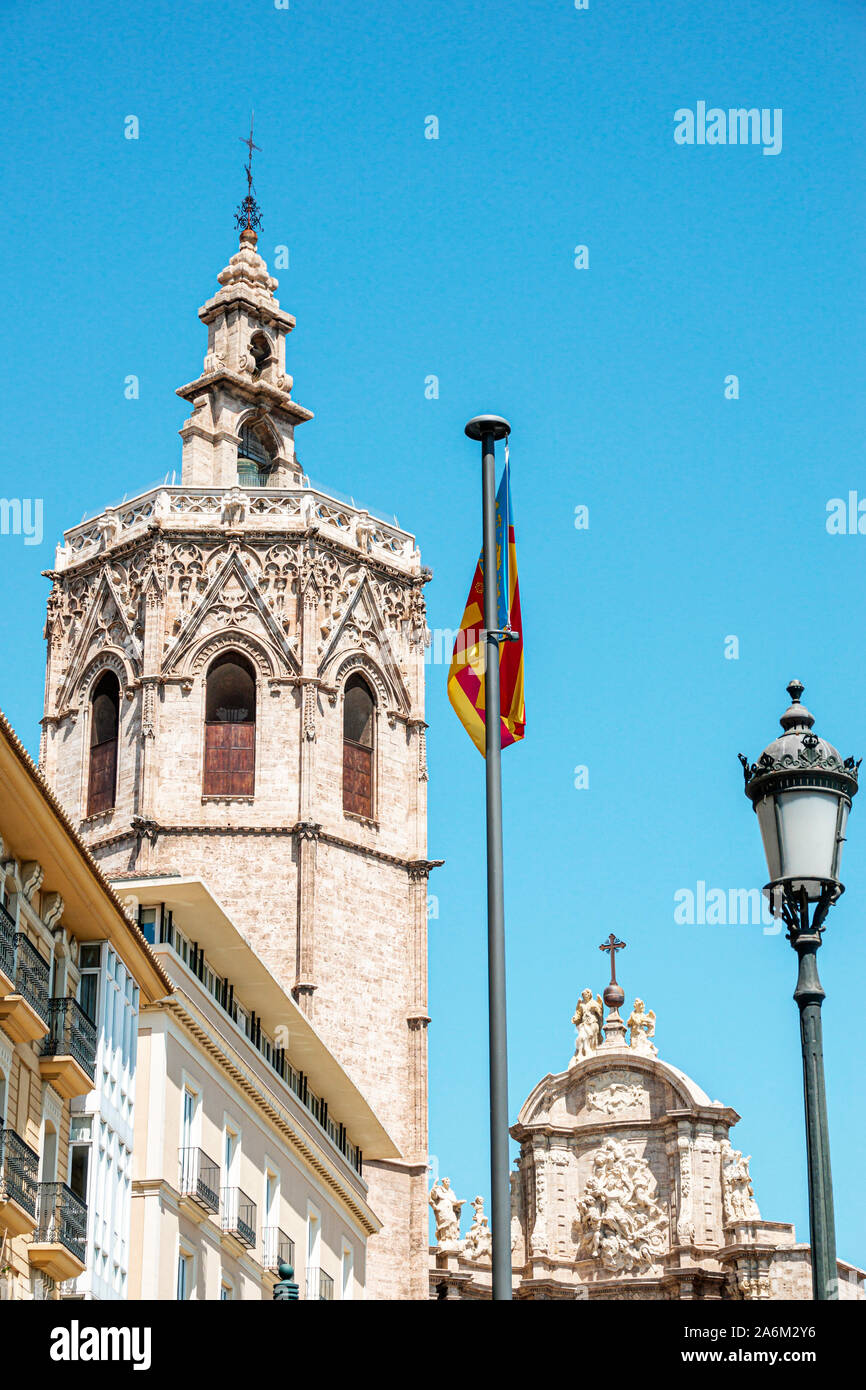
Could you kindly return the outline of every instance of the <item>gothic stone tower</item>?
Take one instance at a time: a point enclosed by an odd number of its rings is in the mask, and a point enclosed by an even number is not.
[[[312,414],[294,402],[284,347],[295,320],[281,309],[254,231],[246,229],[212,299],[198,312],[209,333],[203,373],[177,393],[193,406],[184,428],[181,485],[157,487],[67,532],[56,558],[46,626],[48,649],[42,749],[43,768],[108,876],[201,875],[370,1100],[399,1151],[400,1160],[364,1161],[371,1204],[385,1226],[370,1244],[368,1289],[372,1297],[426,1297],[427,1027],[426,999],[427,903],[425,722],[424,717],[425,571],[412,536],[310,487],[295,458],[294,430]]]

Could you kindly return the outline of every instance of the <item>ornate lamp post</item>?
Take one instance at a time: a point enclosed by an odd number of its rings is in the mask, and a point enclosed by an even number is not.
[[[841,757],[834,747],[811,731],[815,719],[800,702],[804,686],[795,679],[787,687],[792,703],[780,719],[783,731],[752,765],[741,753],[746,792],[757,815],[770,877],[766,888],[775,913],[787,925],[787,937],[800,958],[795,998],[799,1008],[804,1084],[809,1194],[813,1299],[830,1300],[838,1298],[834,1218],[823,1061],[821,1007],[825,995],[819,979],[816,956],[829,910],[844,890],[838,874],[850,803],[857,791],[859,762]]]

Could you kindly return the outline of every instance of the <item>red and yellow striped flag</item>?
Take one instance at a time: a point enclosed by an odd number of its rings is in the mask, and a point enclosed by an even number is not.
[[[507,460],[496,499],[496,571],[498,623],[500,629],[514,632],[517,640],[501,640],[499,645],[501,740],[503,748],[524,738],[525,728],[523,643],[514,527],[512,520],[509,466]],[[486,754],[485,655],[483,551],[481,553],[455,644],[447,685],[449,699],[462,724],[482,756]]]

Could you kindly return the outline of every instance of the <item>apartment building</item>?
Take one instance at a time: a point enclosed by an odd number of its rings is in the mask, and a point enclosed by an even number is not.
[[[138,1006],[164,996],[172,987],[136,924],[130,920],[7,720],[0,714],[0,1297],[6,1299],[57,1298],[65,1291],[79,1296],[124,1297],[128,1272],[129,1203],[123,1200],[123,1175],[130,1153],[108,1143],[107,1098],[115,1097],[125,1119],[116,1129],[124,1145],[132,1132]],[[111,991],[102,982],[102,968],[114,972]],[[116,1163],[109,1182],[104,1175]]]
[[[294,1265],[301,1297],[316,1300],[364,1298],[367,1278],[367,1241],[383,1224],[369,1205],[364,1160],[390,1161],[399,1156],[387,1131],[297,1004],[280,986],[202,878],[167,876],[115,881],[117,891],[138,922],[174,989],[169,997],[142,1006],[139,1021],[139,1053],[133,1151],[130,1297],[145,1299],[270,1299],[282,1259]]]

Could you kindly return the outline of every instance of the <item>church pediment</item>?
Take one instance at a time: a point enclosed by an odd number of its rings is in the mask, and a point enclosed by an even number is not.
[[[535,1088],[521,1109],[513,1132],[516,1138],[537,1128],[561,1130],[602,1128],[623,1121],[639,1124],[659,1119],[671,1112],[702,1110],[713,1104],[700,1087],[679,1070],[655,1057],[643,1056],[626,1047],[603,1046],[592,1057],[578,1062],[562,1073],[545,1077]]]
[[[293,642],[273,612],[237,551],[230,551],[213,575],[195,608],[187,617],[163,660],[163,674],[190,674],[196,665],[199,651],[223,633],[249,637],[254,648],[267,653],[271,675],[293,674],[300,670]]]
[[[332,614],[323,636],[324,646],[319,666],[320,675],[327,686],[339,683],[341,667],[350,653],[364,654],[384,679],[389,707],[407,714],[412,705],[395,651],[395,645],[383,617],[377,596],[368,576],[359,570],[347,578],[346,586],[335,600]]]
[[[110,651],[119,655],[125,676],[140,665],[141,647],[134,631],[130,615],[107,570],[103,570],[96,585],[74,649],[70,657],[60,696],[60,706],[76,705],[79,693],[78,687],[84,677],[88,675],[103,653]]]

